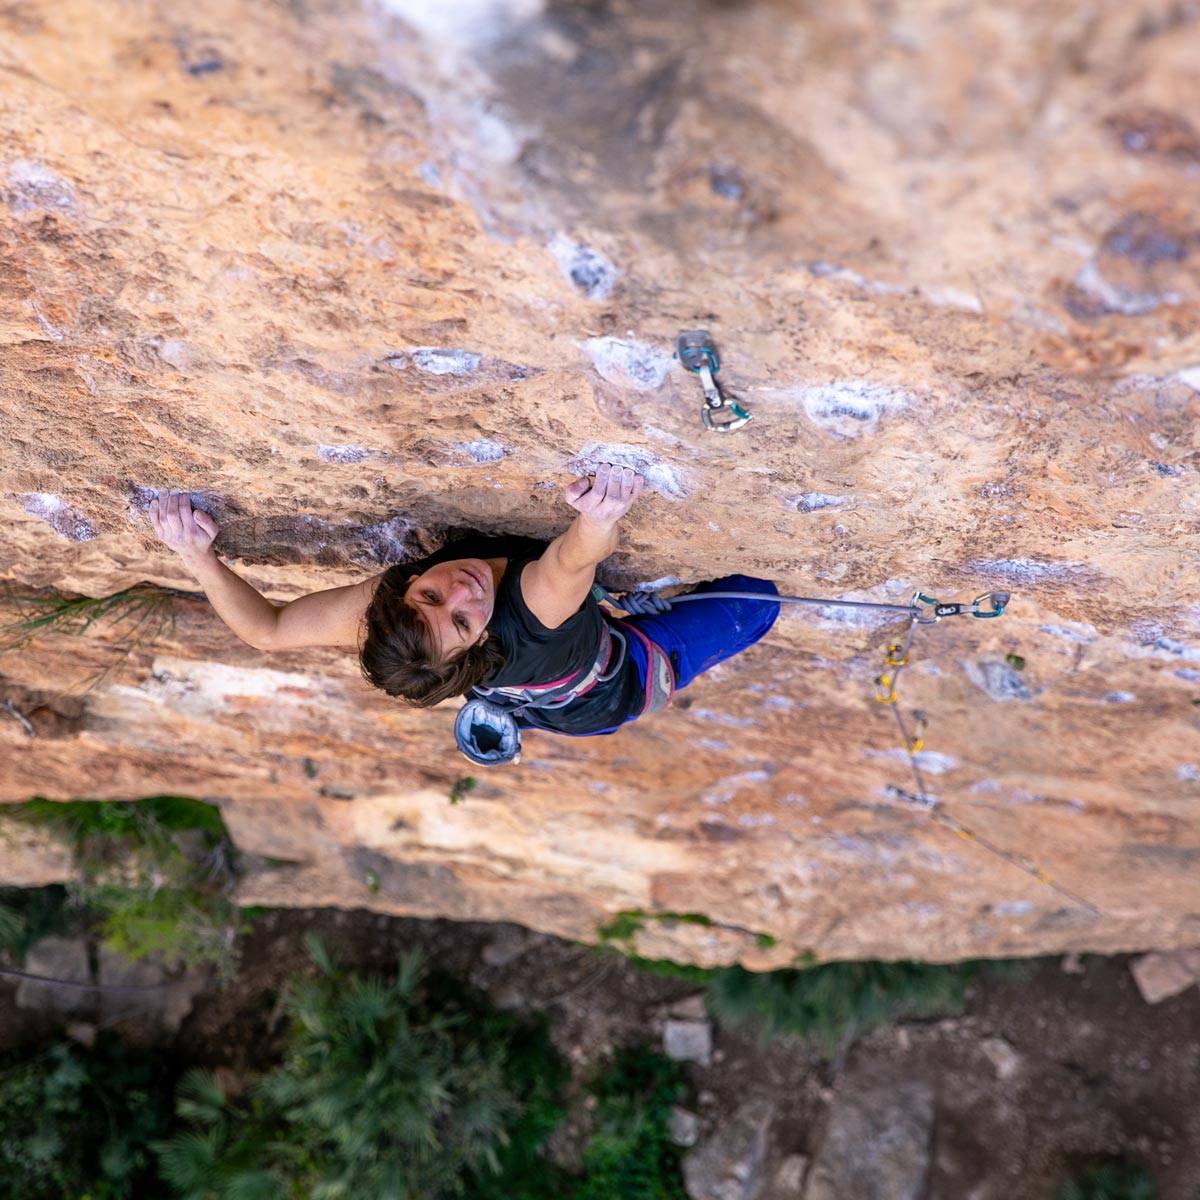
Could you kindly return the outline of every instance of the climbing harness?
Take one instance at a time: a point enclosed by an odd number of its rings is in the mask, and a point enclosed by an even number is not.
[[[596,686],[615,677],[623,666],[628,652],[627,635],[635,636],[644,648],[648,666],[641,714],[665,709],[675,688],[674,672],[665,651],[632,625],[622,630],[604,620],[599,647],[591,665],[580,674],[545,683],[518,687],[474,688],[467,703],[460,709],[455,722],[455,741],[461,752],[477,765],[495,765],[518,761],[521,747],[519,716],[531,709],[552,710],[562,708],[590,692]],[[594,599],[614,604],[613,598],[598,585],[593,586]]]
[[[707,330],[682,331],[677,337],[675,354],[685,368],[699,376],[704,398],[704,406],[701,412],[702,421],[706,429],[715,432],[728,433],[740,429],[751,419],[751,415],[739,403],[723,394],[716,381],[720,363],[715,347]]]
[[[918,625],[933,623],[918,616],[918,604],[922,610],[957,609],[978,617],[995,617],[1002,614],[1009,598],[1003,593],[984,594],[969,605],[941,605],[936,601],[919,593],[914,598],[913,614],[902,639],[889,642],[885,655],[885,669],[875,680],[875,700],[891,707],[916,786],[915,795],[894,785],[887,786],[889,794],[902,801],[927,812],[934,821],[1020,870],[1095,915],[1100,915],[1100,910],[1086,899],[1058,883],[1038,864],[991,841],[945,810],[943,803],[930,795],[917,756],[923,748],[928,719],[922,710],[913,710],[911,732],[898,703],[897,685],[900,675],[909,662],[912,639]]]
[[[604,621],[598,649],[591,664],[582,672],[549,682],[518,687],[472,688],[471,697],[459,712],[455,722],[455,740],[460,751],[477,765],[494,765],[519,761],[521,742],[517,716],[531,709],[556,709],[564,707],[616,675],[624,664],[627,648],[625,634]]]

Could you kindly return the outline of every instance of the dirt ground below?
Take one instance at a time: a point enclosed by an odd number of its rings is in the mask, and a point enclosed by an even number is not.
[[[776,1108],[771,1157],[816,1153],[839,1081],[852,1077],[885,1088],[914,1079],[928,1084],[937,1099],[933,1159],[926,1200],[1052,1200],[1063,1177],[1078,1163],[1105,1156],[1136,1161],[1151,1170],[1163,1200],[1200,1200],[1200,989],[1151,1007],[1142,1002],[1123,958],[1033,961],[1027,970],[973,984],[965,1013],[955,1018],[906,1023],[860,1039],[834,1062],[823,1061],[789,1038],[763,1046],[753,1034],[718,1027],[712,1067],[690,1066],[684,1106],[701,1116],[701,1138],[750,1096],[769,1097]],[[406,950],[421,949],[430,965],[468,979],[508,1010],[547,1012],[554,1041],[581,1080],[614,1044],[660,1040],[667,1008],[699,990],[691,983],[644,973],[616,953],[567,943],[511,925],[396,919],[359,910],[274,910],[259,917],[244,940],[241,971],[231,983],[202,992],[171,1048],[182,1062],[224,1068],[231,1084],[270,1061],[283,1031],[281,996],[288,980],[311,969],[303,936],[315,932],[348,967],[387,970]],[[9,998],[0,1005],[0,1039],[8,1046],[42,1036],[43,1023],[17,1017]],[[569,1122],[553,1152],[570,1161],[573,1122]]]

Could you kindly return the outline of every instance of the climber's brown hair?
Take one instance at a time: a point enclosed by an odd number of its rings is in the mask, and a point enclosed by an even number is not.
[[[496,637],[490,636],[480,644],[474,644],[444,660],[440,660],[428,626],[405,596],[411,582],[433,564],[434,555],[419,562],[394,565],[384,572],[365,614],[366,632],[358,652],[363,675],[371,684],[415,707],[429,707],[452,697],[462,696],[497,673],[506,659]],[[444,561],[444,553],[436,561]]]

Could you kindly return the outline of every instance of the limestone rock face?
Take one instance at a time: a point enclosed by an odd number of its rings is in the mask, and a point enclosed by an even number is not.
[[[520,767],[492,771],[452,806],[450,789],[473,770],[451,750],[452,709],[414,714],[361,683],[353,657],[325,651],[266,656],[237,643],[201,601],[178,599],[169,625],[147,644],[114,618],[77,637],[45,634],[0,662],[0,797],[127,797],[175,791],[220,801],[240,846],[269,860],[247,883],[245,901],[501,919],[584,939],[619,910],[707,915],[713,924],[645,918],[632,942],[641,953],[763,967],[818,956],[933,958],[1195,945],[1200,908],[1196,415],[1200,407],[1200,150],[1197,15],[1185,6],[1051,3],[808,6],[691,0],[355,4],[35,0],[0,11],[4,130],[0,162],[0,576],[13,585],[105,596],[138,581],[191,588],[177,560],[155,546],[142,514],[158,489],[185,489],[221,523],[220,550],[276,599],[364,577],[462,525],[552,536],[569,517],[556,492],[576,470],[605,459],[639,465],[651,485],[605,575],[615,585],[748,571],[798,593],[905,601],[919,588],[947,600],[1001,588],[1015,597],[1002,620],[949,619],[917,634],[900,699],[929,715],[921,766],[929,790],[980,839],[1035,863],[1088,907],[939,824],[903,798],[916,788],[892,714],[870,698],[893,625],[831,609],[786,612],[764,642],[613,739],[528,738]],[[736,435],[703,432],[698,383],[670,358],[678,331],[708,326],[724,356],[720,379],[755,415]],[[82,699],[75,684],[107,666],[110,674]]]

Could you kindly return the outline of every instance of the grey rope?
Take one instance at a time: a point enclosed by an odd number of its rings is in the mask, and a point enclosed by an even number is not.
[[[918,610],[915,604],[884,603],[785,595],[775,593],[738,590],[721,590],[686,593],[665,597],[653,592],[643,591],[630,592],[617,599],[606,593],[606,598],[617,607],[633,615],[665,614],[675,603],[713,599],[731,599],[761,601],[769,603],[810,605],[816,607],[843,607],[900,613],[915,617]]]
[[[142,993],[161,990],[191,981],[192,977],[183,977],[179,979],[151,984],[133,985],[100,984],[60,979],[26,972],[12,968],[0,968],[0,976],[78,990],[114,993]]]
[[[731,590],[688,593],[667,598],[670,604],[692,600],[714,599],[746,599],[785,604],[790,603],[826,607],[844,607],[910,613],[917,611],[913,604],[870,602],[785,595],[770,593]]]

